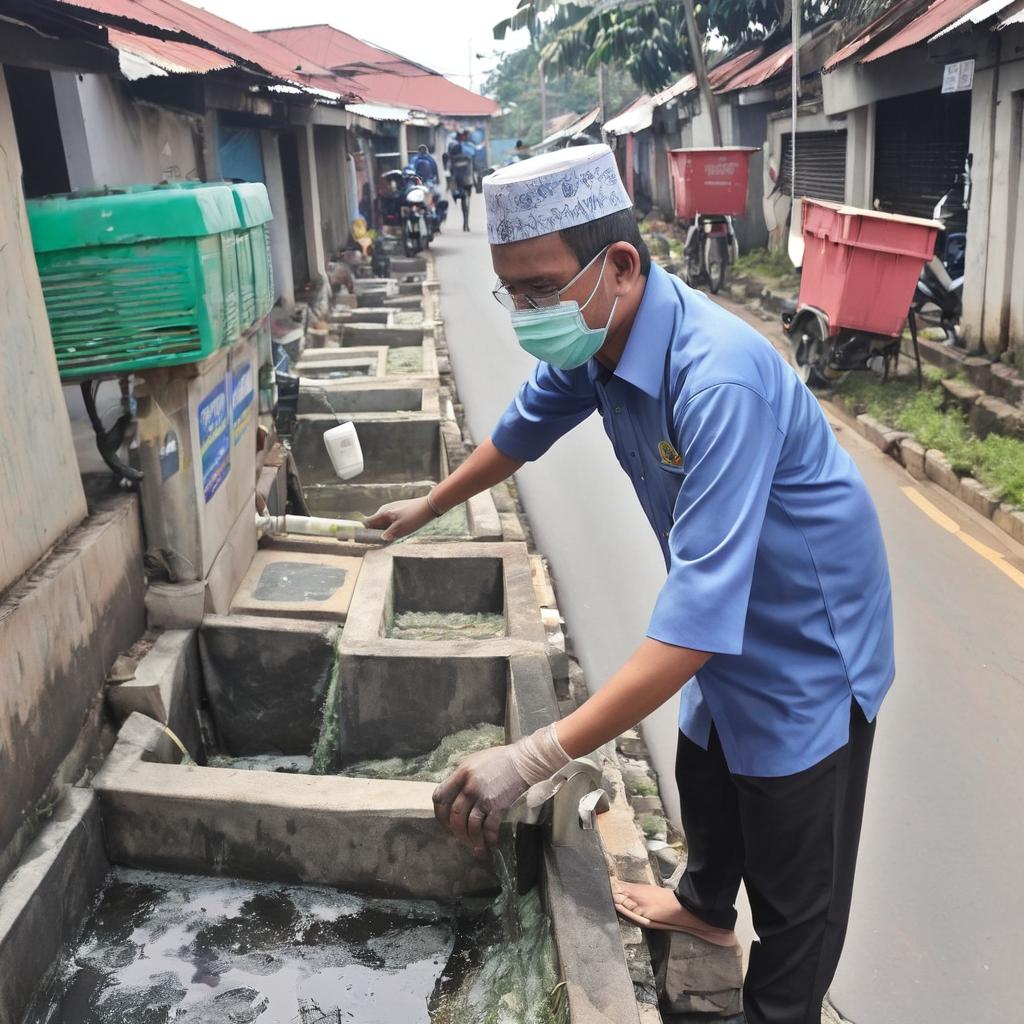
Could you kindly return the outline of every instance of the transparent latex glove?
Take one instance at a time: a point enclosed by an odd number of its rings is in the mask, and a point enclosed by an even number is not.
[[[513,744],[478,752],[467,757],[449,779],[435,789],[433,796],[436,817],[440,823],[451,830],[458,840],[469,847],[479,856],[496,844],[503,813],[528,789],[546,781],[571,760],[558,741],[553,723]]]
[[[415,532],[431,521],[436,518],[425,497],[401,500],[383,505],[375,514],[367,518],[364,525],[367,529],[384,529],[383,540],[388,541],[397,540]]]

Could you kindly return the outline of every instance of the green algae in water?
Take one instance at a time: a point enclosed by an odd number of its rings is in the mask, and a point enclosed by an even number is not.
[[[438,537],[469,536],[469,530],[468,511],[463,503],[454,507],[441,516],[430,521],[413,534],[401,540],[402,544],[427,537]]]
[[[312,753],[311,773],[321,775],[332,772],[336,764],[339,745],[339,726],[337,706],[337,698],[340,675],[340,652],[336,650],[331,672],[330,681],[324,700],[320,729],[317,742]]]
[[[473,753],[503,744],[506,740],[503,727],[487,724],[480,724],[451,734],[443,739],[438,747],[428,753],[407,758],[392,758],[362,761],[340,769],[338,773],[345,776],[376,779],[396,779],[440,783],[449,777],[464,758]]]
[[[459,964],[460,948],[458,939],[447,969],[432,1000],[431,1024],[568,1024],[568,1007],[558,973],[556,955],[549,922],[543,908],[537,886],[521,896],[517,894],[513,831],[503,831],[501,843],[494,853],[495,863],[501,884],[501,893],[493,909],[501,924],[501,934],[481,948],[477,932],[478,947]]]
[[[387,373],[412,373],[421,372],[423,368],[423,356],[422,349],[418,346],[389,347],[387,359]]]
[[[437,641],[459,639],[489,639],[506,635],[506,624],[503,614],[483,613],[402,612],[395,615],[386,634],[393,639]]]

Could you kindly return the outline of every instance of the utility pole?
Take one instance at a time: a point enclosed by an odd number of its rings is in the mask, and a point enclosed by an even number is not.
[[[608,102],[608,69],[606,64],[602,62],[599,66],[599,74],[598,78],[599,92],[599,121],[602,126],[608,118],[607,104]]]
[[[694,69],[702,99],[710,118],[713,146],[718,147],[722,146],[722,136],[717,105],[708,80],[703,54],[700,35],[697,26],[693,0],[684,0],[684,6],[688,37]]]
[[[791,209],[795,212],[796,192],[796,162],[798,107],[800,80],[799,59],[799,44],[801,33],[801,0],[792,0],[792,22],[791,26],[793,50],[792,54],[791,101],[791,142],[790,165],[791,189]]]
[[[547,123],[547,104],[545,74],[545,62],[543,56],[539,61],[538,66],[539,78],[540,102],[541,141],[546,137]]]

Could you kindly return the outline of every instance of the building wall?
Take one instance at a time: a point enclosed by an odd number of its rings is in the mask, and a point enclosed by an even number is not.
[[[348,152],[344,129],[317,125],[314,129],[319,200],[324,252],[328,259],[348,240],[350,219],[348,214],[349,176]]]
[[[0,593],[4,590],[86,515],[86,507],[34,257],[21,188],[21,166],[4,76],[0,67],[0,336],[3,340],[3,367],[0,373],[0,522]]]
[[[268,194],[274,216],[270,224],[270,242],[275,294],[287,306],[294,304],[294,283],[292,266],[291,245],[278,136],[276,132],[264,131],[261,133],[264,167]]]
[[[194,118],[158,106],[133,100],[128,94],[122,82],[102,75],[54,73],[54,84],[65,147],[70,154],[69,167],[72,188],[79,188],[201,178],[203,165],[202,153],[198,150]]]
[[[971,203],[968,218],[962,326],[967,347],[980,347],[993,357],[1012,351],[1017,367],[1024,366],[1024,290],[1019,286],[1024,278],[1024,129],[1024,65],[1017,60],[996,66],[992,54],[989,59],[979,58],[978,64],[990,66],[976,71],[972,99],[970,149],[973,156]],[[1024,30],[999,33],[1003,54],[1011,54],[1024,43]]]

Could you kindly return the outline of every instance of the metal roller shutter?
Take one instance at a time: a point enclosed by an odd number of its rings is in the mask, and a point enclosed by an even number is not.
[[[963,170],[969,143],[971,92],[944,94],[936,89],[878,102],[876,110],[876,149],[874,175],[874,197],[883,211],[929,218],[942,195],[953,186],[957,176]],[[952,217],[948,224],[949,230],[965,230],[967,213],[958,202],[950,207]]]
[[[797,133],[796,172],[796,193],[798,197],[804,196],[838,202],[845,201],[847,132],[843,129]],[[781,168],[777,188],[786,194],[790,194],[791,133],[784,133],[782,137],[782,153]]]

